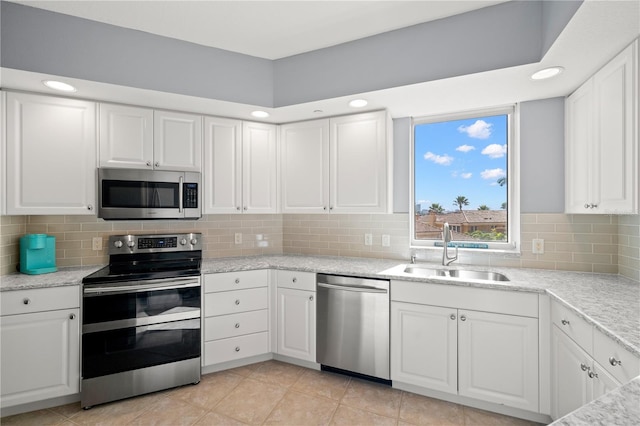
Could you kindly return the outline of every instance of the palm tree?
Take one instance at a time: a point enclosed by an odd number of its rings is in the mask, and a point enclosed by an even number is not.
[[[458,196],[454,201],[454,203],[453,204],[458,206],[460,211],[462,211],[462,207],[468,205],[469,205],[469,200],[464,196]]]
[[[430,213],[434,213],[439,214],[444,213],[444,208],[438,203],[433,203],[430,207],[429,205],[428,212]]]
[[[491,209],[487,206],[483,204],[484,205],[479,206],[477,210],[489,210]]]

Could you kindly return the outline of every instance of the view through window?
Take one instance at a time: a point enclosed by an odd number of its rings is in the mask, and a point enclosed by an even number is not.
[[[489,243],[509,243],[509,207],[508,174],[511,112],[504,110],[486,115],[459,116],[446,120],[428,120],[416,121],[414,128],[414,207],[413,242],[419,244],[431,240],[441,240],[444,222],[449,222],[453,240],[461,247],[478,248],[489,248]]]

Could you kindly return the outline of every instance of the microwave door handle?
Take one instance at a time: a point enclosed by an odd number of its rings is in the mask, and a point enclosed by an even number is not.
[[[183,186],[184,184],[183,180],[183,176],[180,176],[179,179],[179,213],[182,213],[183,211]]]

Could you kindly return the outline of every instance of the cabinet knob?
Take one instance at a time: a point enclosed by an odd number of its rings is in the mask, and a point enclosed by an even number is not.
[[[466,321],[466,319],[467,319],[465,315],[461,315],[460,318],[461,321]]]
[[[326,205],[325,207],[324,205],[323,210],[326,211],[327,209]]]
[[[584,208],[587,209],[589,208],[589,204],[587,203],[585,203]]]
[[[149,168],[152,164],[152,162],[151,161],[147,161],[146,164]]]
[[[240,205],[239,207],[238,205],[236,208],[237,211],[240,211],[241,209]]]
[[[155,162],[154,165],[155,167],[159,167],[160,166],[159,162]]]
[[[87,210],[91,211],[93,210],[93,206],[90,204],[88,205],[87,206]]]
[[[24,298],[23,300],[23,304],[25,305],[29,305],[31,302],[29,298]]]
[[[247,212],[248,208],[246,206],[243,208],[245,212],[246,210]]]
[[[240,351],[240,347],[238,345],[236,348],[235,346],[235,351],[238,352]]]
[[[581,370],[584,371],[589,371],[590,369],[590,367],[583,363],[581,363],[580,366]]]
[[[238,278],[236,278],[235,281],[236,284],[239,284],[240,283],[240,279]]]
[[[562,319],[561,321],[562,325],[566,325],[565,326],[570,324],[570,321],[565,319]]]
[[[313,301],[314,299],[314,297],[313,296],[309,296],[309,301]]]
[[[598,378],[598,374],[593,371],[589,371],[588,375],[591,379],[596,378]]]
[[[293,283],[296,283],[297,282],[297,278],[294,277],[292,280]]]
[[[451,314],[450,317],[451,320],[455,320],[456,319],[456,315],[455,314]]]
[[[69,319],[72,320],[74,320],[76,317],[76,315],[72,313],[69,315]]]
[[[240,304],[240,300],[238,299],[236,299],[235,302],[236,305],[239,305]]]
[[[240,326],[240,324],[238,323],[237,324],[236,322],[235,327],[237,330]]]
[[[613,366],[617,366],[622,365],[622,361],[620,360],[618,360],[614,357],[610,357],[609,359],[609,363]]]
[[[333,210],[333,208],[335,207],[331,206],[330,205],[329,210]]]

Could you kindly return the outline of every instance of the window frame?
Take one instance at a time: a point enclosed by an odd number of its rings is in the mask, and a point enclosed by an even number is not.
[[[519,254],[521,249],[520,220],[520,113],[519,103],[502,106],[483,108],[458,112],[419,117],[412,117],[411,124],[410,163],[410,230],[409,240],[411,249],[443,250],[441,246],[437,247],[434,243],[443,241],[440,239],[418,240],[415,237],[415,129],[418,125],[448,121],[477,118],[499,115],[508,115],[507,168],[507,222],[508,242],[481,241],[488,245],[488,249],[468,248],[459,248],[460,251],[467,251],[476,253],[489,252],[515,253]]]

